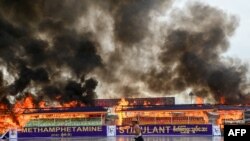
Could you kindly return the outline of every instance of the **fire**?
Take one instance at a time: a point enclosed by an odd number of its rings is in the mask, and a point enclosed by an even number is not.
[[[208,117],[205,111],[198,110],[200,111],[191,111],[186,113],[187,118],[188,117],[192,117],[190,118],[194,117],[198,117],[199,119],[199,117],[203,119],[204,121],[204,123],[208,123],[209,121]]]
[[[39,107],[41,108],[45,108],[46,106],[46,102],[42,100],[42,101],[39,102]]]
[[[1,117],[0,122],[0,134],[2,134],[7,131],[9,127],[13,127],[14,126],[13,122],[14,123],[13,119],[8,116],[4,115],[0,115],[0,119]]]
[[[129,124],[131,119],[137,116],[141,124],[204,124],[209,122],[208,116],[207,116],[206,112],[202,110],[194,111],[180,111],[180,113],[184,113],[180,116],[176,116],[175,112],[171,111],[154,111],[148,112],[150,111],[138,112],[129,112],[129,114],[125,112],[122,112],[122,109],[126,109],[127,107],[125,106],[131,105],[136,102],[132,101],[130,102],[124,98],[123,98],[118,102],[118,106],[114,107],[116,108],[116,112],[118,116],[118,123],[116,124],[120,125],[125,124],[125,125]],[[197,104],[203,104],[203,99],[199,97],[197,97],[196,102],[197,100]],[[150,102],[144,101],[143,102],[143,106],[145,107],[150,106]],[[154,114],[151,113],[153,112]]]
[[[72,102],[65,103],[61,106],[63,107],[75,107],[79,104],[78,103],[77,101],[70,101]]]
[[[225,120],[232,120],[230,121],[237,120],[241,120],[243,119],[243,115],[242,111],[234,110],[227,111],[221,110],[223,111],[219,111],[219,115],[220,115],[219,119],[217,120],[217,124],[221,125],[223,124]]]
[[[147,107],[148,106],[152,104],[148,101],[144,101],[143,104],[143,105]]]
[[[45,119],[52,118],[81,118],[86,116],[78,113],[62,114],[58,113],[60,114],[33,114],[31,115],[25,114],[27,110],[28,111],[31,112],[35,110],[35,108],[49,108],[46,104],[46,102],[42,100],[36,106],[34,103],[34,99],[30,95],[21,100],[16,102],[8,113],[7,106],[3,104],[0,104],[0,130],[0,134],[4,133],[5,132],[10,128],[21,128],[25,126],[31,119],[40,119],[47,118]],[[58,105],[54,107],[74,107],[78,105],[83,106],[85,105],[76,101],[72,101],[67,103],[62,104],[58,104]]]
[[[220,97],[220,104],[225,104],[225,97]]]
[[[122,98],[117,104],[114,108],[117,115],[118,116],[117,125],[122,125],[130,124],[132,118],[137,117],[141,124],[208,124],[209,120],[208,116],[206,112],[211,110],[200,109],[198,110],[165,110],[143,111],[136,111],[124,112],[123,110],[128,108],[128,107],[137,105],[147,107],[153,106],[148,100],[138,101],[132,99],[128,99]],[[93,115],[84,114],[80,114],[76,112],[72,112],[68,113],[67,112],[57,113],[56,114],[47,112],[43,113],[36,113],[39,108],[45,108],[42,110],[50,110],[49,103],[43,100],[36,104],[35,105],[34,100],[31,95],[16,102],[16,103],[9,111],[7,106],[3,104],[0,104],[0,134],[3,133],[10,128],[21,128],[27,126],[32,122],[29,121],[40,119],[64,119],[85,118],[89,118]],[[238,110],[221,110],[217,112],[220,115],[217,121],[218,124],[223,124],[225,120],[230,121],[243,119],[243,115],[242,111]],[[76,101],[71,101],[64,104],[56,103],[53,107],[60,109],[66,109],[70,107],[81,106],[85,106],[85,105]],[[196,104],[203,104],[204,100],[200,97],[196,97]],[[223,103],[223,101],[226,98],[221,98]]]
[[[118,102],[118,106],[115,107],[116,111],[118,115],[118,123],[116,124],[121,125],[122,125],[123,117],[124,119],[125,115],[123,112],[120,111],[125,108],[127,108],[123,106],[128,106],[129,104],[130,103],[126,100],[124,99],[126,98],[120,98],[122,99]]]
[[[33,98],[30,96],[26,96],[28,97],[25,97],[23,101],[20,101],[16,102],[15,106],[14,104],[13,112],[16,114],[22,114],[23,113],[25,109],[35,108],[35,106],[33,102]]]
[[[203,104],[204,102],[203,98],[199,97],[196,97],[196,104]]]
[[[129,114],[123,114],[125,115],[121,117],[124,118],[122,124],[125,125],[126,125],[130,123],[133,117],[137,117],[142,125],[151,124],[207,124],[208,122],[208,118],[207,113],[201,110],[197,111],[177,111],[179,110],[173,111],[162,111],[158,110],[160,111],[141,111],[129,112]]]
[[[34,104],[33,103],[33,98],[31,96],[27,96],[27,97],[20,101],[16,102],[16,103],[13,108],[11,112],[10,110],[10,113],[2,115],[0,121],[0,123],[5,123],[0,125],[1,132],[0,133],[4,132],[9,128],[19,128],[24,126],[30,119],[30,117],[28,116],[23,116],[25,109],[35,108]],[[4,108],[7,109],[7,107]]]
[[[124,108],[127,108],[123,106],[128,106],[129,104],[130,103],[126,100],[124,99],[126,98],[120,98],[122,99],[118,102],[118,106],[116,107],[116,111],[120,111]]]
[[[0,103],[0,110],[5,109],[7,109],[7,106],[3,104]]]

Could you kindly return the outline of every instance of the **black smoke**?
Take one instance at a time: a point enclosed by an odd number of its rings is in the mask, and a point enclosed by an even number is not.
[[[33,88],[38,88],[34,97],[38,104],[40,100],[51,101],[56,101],[63,104],[71,101],[75,101],[89,105],[93,105],[93,99],[97,97],[95,91],[97,84],[101,84],[104,91],[98,95],[109,98],[112,94],[116,97],[131,97],[146,96],[145,91],[154,95],[163,95],[180,93],[188,89],[192,89],[193,93],[198,96],[207,97],[212,96],[217,102],[223,96],[228,103],[240,103],[247,94],[244,88],[248,83],[246,77],[248,71],[246,65],[239,63],[235,63],[223,55],[230,47],[230,39],[238,25],[238,19],[234,16],[229,15],[218,9],[202,3],[189,3],[182,10],[171,6],[174,1],[168,0],[109,0],[105,1],[93,0],[39,0],[35,2],[28,0],[23,1],[15,0],[1,0],[0,5],[0,65],[7,70],[13,81],[6,83],[1,79],[0,101],[11,104],[8,96],[21,96]],[[163,22],[157,18],[167,14],[166,22]],[[92,78],[96,77],[100,83]]]
[[[160,62],[163,66],[163,69],[159,71],[152,70],[145,76],[143,76],[143,80],[146,80],[150,89],[160,92],[172,91],[176,91],[180,92],[184,91],[188,88],[192,88],[193,92],[198,96],[206,97],[211,94],[215,100],[219,101],[221,97],[225,98],[227,103],[240,103],[245,95],[242,91],[241,85],[246,83],[246,78],[247,66],[239,64],[229,64],[222,60],[221,55],[223,53],[229,48],[229,38],[237,25],[237,20],[233,17],[227,16],[219,10],[208,6],[203,6],[199,3],[195,3],[190,6],[178,19],[180,23],[176,23],[179,27],[178,29],[174,24],[172,28],[168,29],[168,34],[162,47],[162,51],[159,57]]]
[[[94,38],[90,38],[89,33],[78,33],[76,29],[72,28],[78,20],[80,16],[84,14],[88,8],[86,7],[85,3],[79,4],[79,1],[56,1],[40,0],[36,2],[28,0],[23,2],[16,0],[7,1],[7,0],[0,1],[0,59],[3,67],[6,67],[12,77],[16,78],[11,84],[5,85],[1,84],[1,101],[6,103],[8,95],[16,96],[20,97],[20,95],[26,97],[20,93],[29,91],[30,86],[39,87],[40,89],[34,97],[44,101],[53,100],[57,100],[62,103],[77,100],[81,103],[84,103],[90,105],[96,96],[94,91],[98,82],[92,78],[85,80],[80,83],[78,78],[83,75],[87,75],[96,68],[102,66],[102,60],[97,51],[98,44]],[[61,80],[59,73],[63,74],[64,70],[68,70],[68,79]],[[53,95],[60,95],[61,99],[54,99]],[[44,34],[46,39],[39,38],[39,34]],[[85,84],[81,87],[81,83]],[[92,83],[90,87],[88,83]]]
[[[93,106],[94,104],[93,98],[94,100],[97,96],[96,93],[94,91],[98,83],[95,79],[89,78],[91,79],[83,80],[79,83],[74,81],[69,81],[65,84],[58,87],[54,85],[51,85],[44,87],[43,91],[41,96],[46,96],[50,98],[50,100],[60,102],[60,104],[68,103],[72,101],[72,100],[77,101],[78,105],[78,106],[82,106],[80,104],[84,103],[86,105]]]
[[[155,0],[122,0],[120,1],[113,1],[111,2],[113,17],[114,15],[114,29],[115,39],[123,44],[130,46],[132,46],[132,45],[140,42],[150,34],[149,27],[150,20],[152,20],[152,16],[149,15],[156,11],[161,11],[162,7],[167,8],[167,4],[168,4],[172,1],[168,0],[161,0],[156,2]]]

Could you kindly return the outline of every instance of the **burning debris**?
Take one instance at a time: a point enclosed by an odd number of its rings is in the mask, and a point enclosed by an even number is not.
[[[211,97],[218,102],[222,96],[225,104],[248,103],[245,99],[248,82],[246,78],[247,66],[237,63],[229,62],[233,59],[222,58],[222,53],[226,52],[230,46],[228,41],[238,25],[238,21],[235,16],[227,15],[222,11],[201,3],[188,3],[185,9],[179,10],[172,6],[173,1],[169,0],[156,1],[152,0],[136,0],[117,1],[109,0],[102,2],[95,0],[57,0],[53,1],[45,0],[40,0],[35,3],[31,1],[20,2],[16,0],[1,0],[0,5],[0,62],[1,70],[6,70],[0,77],[0,102],[10,108],[21,99],[25,99],[27,92],[34,99],[35,107],[45,107],[56,102],[60,105],[72,103],[68,106],[94,105],[94,100],[97,96],[95,92],[99,80],[102,86],[98,88],[98,97],[137,97],[144,96],[177,94],[191,89],[196,96],[204,98]],[[167,21],[162,21],[157,18],[164,15],[167,10]]]

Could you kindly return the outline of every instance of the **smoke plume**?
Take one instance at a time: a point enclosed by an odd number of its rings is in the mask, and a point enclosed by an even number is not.
[[[236,29],[239,21],[235,16],[226,14],[221,10],[202,3],[189,3],[183,8],[174,8],[174,1],[168,0],[109,0],[105,1],[93,0],[39,0],[35,2],[28,0],[23,1],[15,0],[1,0],[0,5],[0,64],[2,72],[0,76],[0,102],[10,105],[20,98],[26,97],[26,93],[32,93],[37,105],[42,100],[52,104],[55,100],[61,104],[76,101],[80,104],[93,105],[93,101],[97,96],[101,98],[122,97],[132,97],[163,96],[182,93],[189,89],[196,95],[206,98],[210,97],[217,102],[221,97],[225,98],[227,103],[241,103],[246,101],[248,81],[246,77],[248,71],[246,65],[234,59],[221,56],[230,48],[229,41]]]
[[[238,24],[236,18],[225,14],[219,10],[208,6],[201,5],[198,3],[194,3],[189,6],[187,10],[175,13],[172,15],[179,15],[172,25],[172,27],[167,29],[168,34],[165,39],[159,58],[163,68],[159,71],[152,70],[143,77],[145,81],[147,81],[148,86],[155,91],[171,91],[176,90],[180,92],[190,87],[197,96],[207,97],[210,93],[216,101],[223,97],[226,99],[228,103],[237,103],[241,101],[243,96],[241,84],[246,84],[245,78],[247,67],[239,64],[235,65],[229,64],[222,60],[221,55],[223,53],[229,48],[229,38],[235,30],[235,29]]]
[[[21,2],[16,0],[10,1],[3,1],[1,1],[0,24],[0,45],[1,65],[7,68],[10,74],[15,77],[15,80],[8,85],[4,86],[1,78],[1,101],[6,101],[9,95],[16,97],[24,96],[26,95],[21,93],[29,92],[33,85],[37,89],[34,97],[43,97],[45,101],[54,101],[56,100],[62,103],[68,102],[76,100],[80,103],[88,104],[92,104],[95,97],[95,93],[94,90],[98,82],[92,78],[81,80],[79,78],[86,75],[97,67],[102,66],[102,60],[100,56],[97,52],[98,43],[85,32],[79,33],[73,27],[81,15],[84,15],[87,8],[84,3],[80,4],[78,7],[78,1],[55,1],[51,2],[47,0],[40,0],[36,2],[30,1]],[[58,99],[54,99],[56,95],[60,95]]]

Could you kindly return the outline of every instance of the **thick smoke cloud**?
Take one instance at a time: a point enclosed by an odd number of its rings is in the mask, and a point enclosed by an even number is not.
[[[238,25],[238,19],[233,16],[228,15],[217,9],[201,3],[191,3],[181,10],[173,7],[171,0],[109,0],[105,1],[93,0],[39,0],[35,2],[28,0],[23,1],[15,0],[1,0],[0,5],[0,66],[6,69],[8,73],[0,77],[0,101],[8,105],[13,104],[9,97],[21,98],[32,92],[37,105],[41,100],[51,102],[56,101],[62,104],[77,100],[78,104],[92,105],[97,95],[103,98],[118,97],[133,97],[175,94],[191,89],[195,95],[206,97],[212,96],[217,102],[221,97],[225,97],[227,103],[240,103],[247,94],[244,88],[248,83],[246,79],[247,66],[231,63],[231,59],[221,57],[229,48],[229,40]],[[157,18],[167,14],[166,22]],[[13,81],[6,81],[13,77]],[[96,94],[96,87],[99,92]]]
[[[207,6],[203,6],[197,3],[189,6],[187,10],[183,12],[181,17],[178,19],[178,23],[168,30],[168,34],[165,40],[165,43],[162,47],[162,51],[159,57],[159,59],[163,66],[163,69],[158,72],[153,70],[148,74],[146,74],[146,78],[143,77],[147,82],[150,88],[156,91],[170,91],[177,90],[180,92],[191,87],[194,93],[199,96],[206,97],[210,94],[212,94],[214,99],[218,100],[222,97],[224,97],[228,103],[238,103],[242,100],[243,94],[241,90],[241,84],[245,84],[246,72],[246,66],[237,65],[233,66],[230,64],[223,63],[221,59],[221,54],[227,50],[229,46],[228,39],[237,26],[237,21],[235,17],[229,16],[214,8]]]
[[[97,85],[97,81],[92,78],[80,81],[76,78],[86,75],[93,70],[93,69],[102,65],[102,60],[97,51],[98,42],[86,35],[88,33],[78,33],[76,29],[72,28],[79,18],[87,10],[86,3],[78,4],[80,2],[74,1],[55,1],[51,2],[47,0],[40,0],[36,2],[30,1],[29,0],[22,2],[14,0],[12,1],[7,1],[1,1],[0,24],[0,52],[2,65],[7,68],[10,74],[16,77],[14,81],[11,84],[3,86],[1,82],[1,89],[5,90],[1,94],[1,101],[6,103],[6,100],[9,94],[16,97],[26,96],[23,92],[29,90],[32,85],[41,88],[34,96],[36,100],[38,96],[40,100],[51,101],[56,100],[63,104],[65,102],[76,100],[80,103],[87,104],[93,104],[93,99],[95,98],[95,94],[94,90]],[[68,70],[67,79],[58,78],[64,73],[64,70]],[[51,92],[60,95],[61,93],[60,99],[54,99],[51,94]],[[42,33],[46,39],[41,38]]]
[[[123,1],[113,1],[113,6],[116,6],[111,10],[113,10],[114,20],[114,31],[115,39],[120,42],[126,45],[131,46],[136,43],[138,43],[144,39],[144,38],[150,34],[149,27],[149,22],[152,18],[151,16],[151,12],[160,11],[161,11],[162,7],[166,6],[171,2],[168,0],[166,1],[162,0],[155,2],[157,1],[151,0],[125,0]]]
[[[78,83],[74,81],[68,81],[66,85],[58,87],[56,87],[53,85],[48,86],[43,89],[43,93],[48,95],[45,95],[49,97],[54,101],[59,101],[61,104],[71,102],[72,100],[77,102],[79,104],[78,106],[83,103],[86,105],[94,105],[93,100],[94,99],[96,98],[96,93],[95,95],[94,91],[98,83],[97,81],[91,78],[92,79],[88,79],[81,83]],[[42,96],[44,96],[43,94]]]

